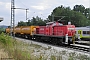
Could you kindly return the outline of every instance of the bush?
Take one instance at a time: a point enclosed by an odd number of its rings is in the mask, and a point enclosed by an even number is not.
[[[0,34],[3,32],[5,32],[5,29],[4,28],[0,28]]]
[[[11,37],[7,35],[6,35],[3,33],[1,33],[0,36],[0,42],[4,44],[6,47],[7,45],[11,46],[12,42],[11,41]]]

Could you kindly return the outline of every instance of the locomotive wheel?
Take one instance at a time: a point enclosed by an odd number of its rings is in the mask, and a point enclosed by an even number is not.
[[[68,45],[73,44],[73,42],[71,38],[69,38],[68,43]]]
[[[63,40],[61,39],[57,39],[57,44],[59,45],[63,45],[63,42],[62,44]]]

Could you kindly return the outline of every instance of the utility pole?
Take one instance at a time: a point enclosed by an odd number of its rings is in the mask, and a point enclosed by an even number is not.
[[[15,25],[15,9],[19,9],[26,10],[26,21],[27,19],[27,10],[28,10],[30,9],[19,8],[15,8],[15,5],[14,0],[11,0],[11,22],[10,35],[14,37],[15,37],[14,31]],[[13,33],[12,34],[12,32],[13,32]]]
[[[14,0],[11,0],[11,25],[10,30],[10,34],[12,37],[12,32],[14,32],[15,22],[15,10],[14,12],[15,5]],[[13,33],[13,38],[15,36]]]
[[[54,20],[54,15],[52,15],[52,23]]]
[[[54,20],[54,13],[52,13],[51,17],[52,15],[52,23]]]
[[[26,9],[26,21],[27,19],[27,10],[28,10],[30,9]]]
[[[89,20],[90,18],[90,0],[89,1]],[[89,46],[89,53],[90,51],[90,45]],[[89,28],[89,33],[90,31],[90,26]],[[90,44],[90,40],[89,43]],[[90,36],[89,35],[89,37],[90,37]]]

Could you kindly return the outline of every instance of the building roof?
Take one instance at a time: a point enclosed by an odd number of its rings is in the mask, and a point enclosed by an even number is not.
[[[0,22],[4,20],[2,19],[4,18],[0,17]]]

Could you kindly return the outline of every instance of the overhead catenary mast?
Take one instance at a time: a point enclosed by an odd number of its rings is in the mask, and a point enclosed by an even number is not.
[[[26,10],[26,21],[27,19],[27,10],[28,10],[30,9],[20,8],[15,8],[15,4],[14,0],[11,0],[11,24],[10,35],[14,37],[15,37],[15,34],[11,32],[14,32],[15,22],[15,9],[19,9]]]
[[[10,34],[12,37],[12,31],[14,31],[15,23],[15,9],[14,11],[15,5],[14,0],[11,0],[11,25]],[[13,33],[13,38],[15,36]]]

